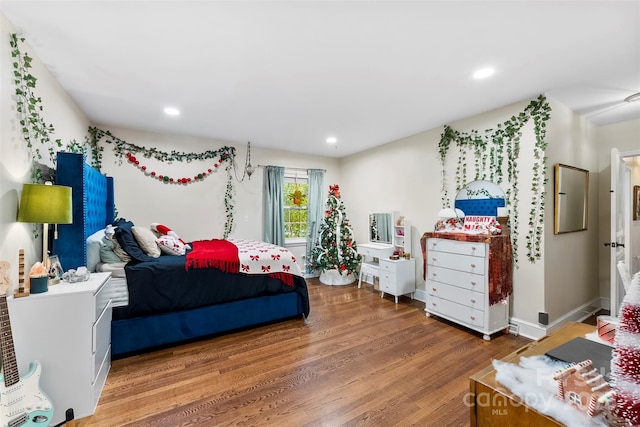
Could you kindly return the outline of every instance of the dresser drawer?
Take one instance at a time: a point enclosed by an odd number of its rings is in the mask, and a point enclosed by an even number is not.
[[[452,285],[484,294],[486,289],[485,282],[486,275],[481,275],[468,272],[430,265],[429,264],[427,271],[427,281],[434,281],[447,284]]]
[[[109,302],[98,319],[93,325],[92,330],[92,344],[93,366],[94,379],[105,355],[110,347],[111,343],[111,326],[112,316],[111,303]]]
[[[384,291],[390,293],[395,293],[396,289],[396,284],[397,282],[395,273],[381,272],[379,279],[379,287],[380,291]]]
[[[455,240],[432,238],[427,239],[427,252],[434,251],[446,252],[472,256],[485,257],[487,254],[486,244],[478,242],[464,242]]]
[[[484,312],[480,310],[475,309],[444,299],[430,295],[427,297],[426,310],[437,315],[440,315],[451,320],[477,327],[483,327],[484,323]]]
[[[383,258],[387,258],[393,254],[394,248],[393,246],[366,244],[358,245],[357,250],[358,254],[367,257],[383,259]]]
[[[97,320],[103,312],[106,306],[110,303],[111,299],[111,282],[109,277],[104,284],[99,288],[95,296],[95,315],[94,320]]]
[[[486,258],[482,258],[474,256],[457,254],[446,252],[432,251],[427,253],[427,262],[429,266],[435,266],[458,270],[479,275],[484,275],[486,271]]]
[[[484,294],[479,293],[458,287],[431,281],[427,281],[426,290],[428,294],[460,304],[465,306],[479,310],[484,311]]]

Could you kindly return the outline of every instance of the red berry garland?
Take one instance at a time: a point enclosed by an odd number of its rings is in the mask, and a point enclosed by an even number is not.
[[[147,166],[143,165],[140,165],[140,161],[131,153],[127,153],[126,156],[130,164],[134,165],[146,175],[168,184],[181,184],[185,185],[194,182],[201,181],[212,173],[217,172],[222,162],[228,158],[228,156],[221,155],[220,159],[204,172],[199,173],[192,178],[185,177],[176,179],[165,175],[159,175],[154,171],[149,172]]]

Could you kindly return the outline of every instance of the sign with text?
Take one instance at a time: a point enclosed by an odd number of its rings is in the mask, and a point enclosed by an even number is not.
[[[497,223],[495,216],[466,216],[464,221],[464,225],[463,227],[465,231],[490,234],[493,227],[494,229]]]

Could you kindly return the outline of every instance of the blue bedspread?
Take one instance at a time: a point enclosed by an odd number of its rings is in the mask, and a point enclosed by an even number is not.
[[[190,309],[210,305],[267,295],[295,292],[300,296],[305,317],[309,314],[309,298],[305,278],[294,276],[294,286],[285,285],[282,281],[263,275],[250,275],[226,273],[216,268],[185,269],[186,256],[163,255],[153,261],[126,264],[125,270],[129,292],[129,306],[115,308],[113,314],[115,320]]]

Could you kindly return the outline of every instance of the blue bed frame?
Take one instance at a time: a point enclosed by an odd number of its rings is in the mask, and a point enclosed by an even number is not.
[[[304,311],[301,298],[297,292],[259,297],[187,310],[113,321],[111,338],[113,357],[120,357],[163,346],[239,329],[297,317],[302,319]],[[53,250],[58,256],[63,267],[67,269],[87,265],[87,237],[114,221],[115,211],[113,178],[105,176],[88,165],[84,155],[72,153],[58,153],[57,162],[56,184],[71,186],[73,201],[73,224],[59,226],[59,237],[54,243]]]

